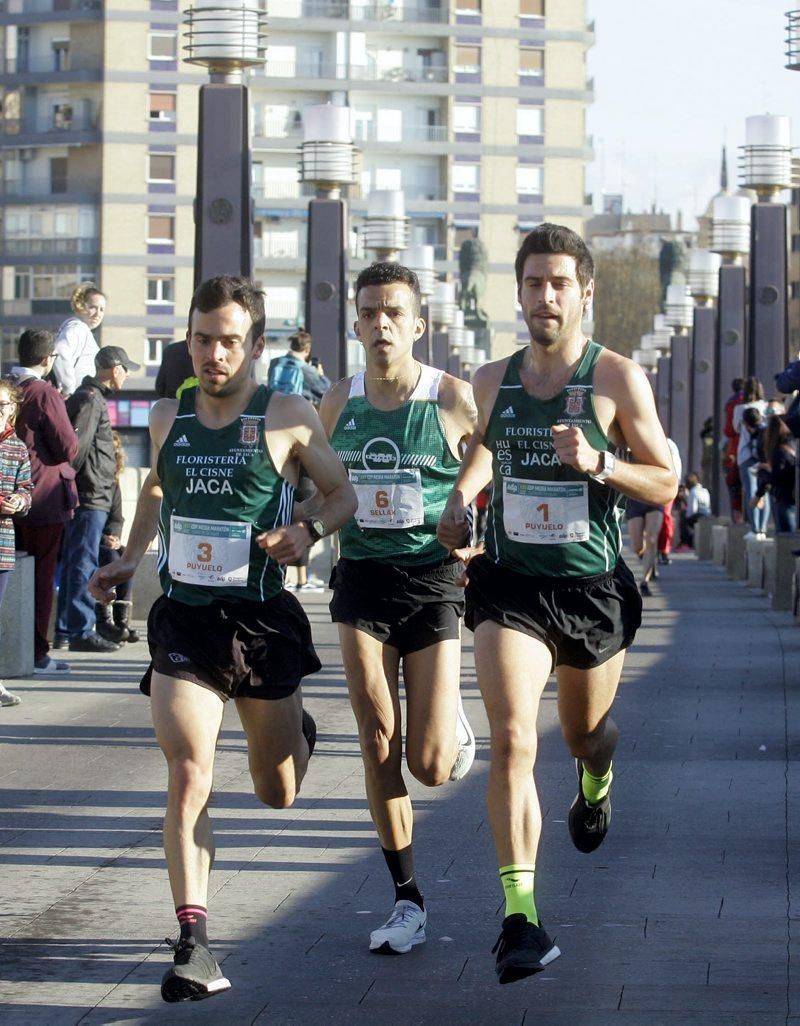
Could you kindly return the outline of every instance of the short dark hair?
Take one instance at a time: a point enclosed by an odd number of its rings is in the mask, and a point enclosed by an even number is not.
[[[191,300],[188,321],[189,333],[191,337],[193,313],[197,310],[206,313],[235,302],[250,314],[252,321],[252,337],[254,341],[265,333],[266,322],[264,294],[250,278],[224,275],[205,280],[197,287]]]
[[[400,264],[392,262],[376,262],[361,271],[356,280],[354,292],[356,311],[358,313],[358,299],[359,293],[364,287],[397,284],[403,284],[409,287],[412,293],[415,316],[419,316],[422,303],[420,286],[418,277],[414,271]]]
[[[307,331],[299,330],[288,338],[289,345],[291,352],[303,352],[310,348],[312,343],[312,337]]]
[[[521,286],[525,261],[530,254],[563,254],[574,257],[576,264],[576,276],[582,291],[586,289],[589,283],[594,278],[594,262],[590,252],[583,239],[575,232],[564,226],[545,222],[533,229],[525,238],[516,256],[515,269],[517,285]]]
[[[732,380],[732,388],[734,393],[738,393],[742,391],[744,384],[745,379],[741,377],[737,377]]]
[[[748,427],[755,428],[761,424],[762,419],[762,415],[760,411],[757,407],[747,407],[742,414],[742,420]]]
[[[40,364],[54,352],[54,334],[45,329],[32,328],[24,330],[18,341],[18,357],[21,365],[25,367],[34,367]]]

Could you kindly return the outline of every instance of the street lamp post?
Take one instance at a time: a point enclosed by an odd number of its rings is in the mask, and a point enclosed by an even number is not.
[[[252,275],[253,214],[250,193],[250,136],[248,118],[248,92],[243,83],[243,70],[264,62],[265,13],[254,0],[195,0],[195,5],[185,12],[187,62],[207,67],[212,82],[200,88],[197,160],[197,181],[194,213],[195,227],[194,287],[206,278],[222,274]]]
[[[309,202],[307,248],[305,327],[312,337],[315,353],[328,376],[336,381],[347,373],[347,349],[346,308],[348,292],[347,277],[347,209],[340,190],[356,181],[356,152],[352,142],[350,108],[324,104],[306,107],[304,111],[304,141],[300,148],[300,177],[303,182],[313,184],[318,195]]]
[[[688,461],[690,416],[691,412],[691,339],[688,333],[693,324],[694,307],[686,285],[676,283],[668,285],[665,303],[665,320],[674,330],[670,345],[670,417],[669,434],[677,446],[684,464]]]
[[[689,255],[688,286],[697,305],[694,310],[691,363],[691,407],[687,471],[699,471],[702,464],[703,444],[700,434],[707,418],[713,415],[714,401],[714,354],[716,327],[716,317],[713,303],[719,292],[719,272],[722,258],[717,254],[703,249],[694,249]]]
[[[418,341],[419,350],[425,363],[431,364],[432,350],[432,335],[429,305],[436,283],[434,264],[435,253],[433,245],[416,245],[408,248],[404,258],[405,265],[417,275],[420,284],[421,300],[421,315],[425,323],[425,330],[423,335]]]
[[[366,249],[372,251],[376,262],[396,262],[408,244],[409,221],[405,214],[405,203],[404,194],[398,190],[374,190],[368,195],[367,210],[364,225],[364,244]]]
[[[431,365],[441,370],[448,370],[450,340],[449,331],[451,326],[455,323],[457,310],[455,284],[451,282],[439,281],[435,285],[430,304],[430,313],[433,329],[431,341]]]

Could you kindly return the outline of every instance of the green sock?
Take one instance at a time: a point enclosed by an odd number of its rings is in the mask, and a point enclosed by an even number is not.
[[[535,866],[530,864],[521,864],[501,867],[499,873],[505,896],[506,905],[505,910],[505,916],[521,913],[525,915],[528,921],[538,925],[539,921],[534,898],[534,880]]]
[[[604,775],[598,778],[589,773],[584,763],[582,767],[581,787],[584,798],[590,803],[596,804],[603,800],[608,793],[613,779],[612,764]]]

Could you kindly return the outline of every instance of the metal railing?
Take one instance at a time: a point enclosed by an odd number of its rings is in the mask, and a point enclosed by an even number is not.
[[[0,135],[13,136],[31,134],[43,134],[73,132],[92,130],[97,127],[96,120],[94,116],[56,114],[45,117],[20,119],[16,118],[10,118],[0,122]]]
[[[386,0],[326,0],[271,0],[269,7],[270,18],[323,18],[378,22],[399,21],[410,23],[437,24],[447,23],[449,19],[448,8],[444,6],[409,5]]]
[[[100,186],[98,182],[91,184],[81,180],[80,186],[76,186],[67,179],[61,179],[49,177],[34,177],[36,178],[16,179],[0,182],[0,195],[20,197],[37,196],[47,196],[64,194],[72,191],[90,193],[99,191]]]
[[[408,66],[396,67],[380,70],[372,66],[362,66],[323,62],[302,63],[290,62],[274,62],[267,59],[263,69],[256,72],[268,78],[286,78],[302,80],[318,80],[322,79],[397,82],[423,82],[446,83],[448,79],[448,69],[444,66]]]
[[[56,238],[7,238],[0,240],[0,250],[10,255],[54,255],[77,254],[91,254],[99,252],[99,238],[91,238],[61,237]]]
[[[410,125],[403,124],[399,139],[385,138],[380,135],[380,126],[373,122],[363,122],[357,122],[354,134],[354,142],[446,142],[448,138],[448,127],[444,125],[428,125],[424,124]]]
[[[75,12],[80,13],[84,12],[88,13],[92,12],[101,14],[103,6],[102,0],[12,0],[0,0],[0,13],[9,14],[38,14]]]

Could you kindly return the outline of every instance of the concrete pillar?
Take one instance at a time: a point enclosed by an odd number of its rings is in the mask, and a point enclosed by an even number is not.
[[[0,610],[0,679],[15,677],[32,677],[34,668],[34,557],[22,552],[17,552],[15,567],[11,574]]]

